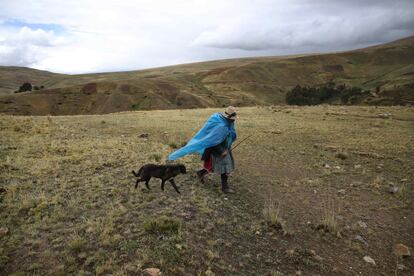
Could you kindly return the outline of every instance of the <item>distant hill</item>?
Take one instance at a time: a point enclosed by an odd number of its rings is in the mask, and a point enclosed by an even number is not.
[[[27,68],[15,67],[0,67],[0,113],[28,115],[37,115],[100,114],[131,110],[166,109],[225,106],[229,104],[239,106],[285,104],[285,94],[296,85],[319,86],[331,82],[359,87],[373,91],[372,96],[365,100],[363,104],[414,104],[414,36],[389,43],[352,51],[324,54],[234,59],[195,63],[135,71],[72,75],[59,74]],[[44,85],[45,89],[29,92],[14,94],[20,85],[26,81],[38,86]]]

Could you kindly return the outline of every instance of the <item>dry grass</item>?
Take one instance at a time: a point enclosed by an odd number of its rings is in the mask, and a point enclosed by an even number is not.
[[[192,136],[211,113],[219,109],[178,110],[124,113],[94,116],[27,117],[0,116],[0,187],[7,191],[0,195],[0,226],[9,229],[8,234],[0,238],[0,274],[138,274],[148,267],[158,267],[167,275],[204,273],[209,270],[217,275],[242,273],[249,274],[265,274],[275,270],[289,274],[297,265],[288,261],[279,268],[280,260],[285,257],[281,252],[299,241],[304,246],[331,253],[329,234],[322,240],[306,225],[307,221],[324,223],[331,229],[338,229],[340,224],[334,217],[339,214],[344,216],[343,223],[352,225],[359,216],[372,216],[388,223],[375,230],[389,240],[388,232],[384,232],[402,208],[408,208],[413,190],[409,183],[414,177],[412,156],[407,149],[413,148],[412,109],[399,107],[379,108],[374,112],[388,112],[394,115],[390,122],[380,128],[371,126],[371,108],[363,107],[319,107],[241,108],[236,126],[240,139],[254,133],[254,139],[240,145],[234,152],[238,169],[229,181],[236,190],[236,195],[224,197],[214,185],[219,183],[219,179],[211,174],[206,185],[200,185],[193,173],[200,165],[199,156],[187,156],[181,160],[187,167],[189,173],[176,178],[182,195],[178,195],[169,185],[163,194],[156,179],[150,182],[151,190],[133,188],[134,178],[130,172],[146,163],[155,162],[163,163],[169,154]],[[346,196],[340,204],[352,203],[352,212],[338,213],[339,198],[334,202],[326,201],[321,214],[319,196],[328,192],[332,199],[337,190],[347,188]],[[387,191],[375,188],[381,182],[374,179],[380,175],[386,183],[409,179],[403,186],[404,197],[390,196]],[[261,226],[264,218],[269,225],[285,227],[281,215],[295,232],[294,238]],[[380,214],[374,212],[380,203],[385,201],[396,208]],[[404,241],[410,214],[405,214],[408,219],[400,223],[398,235]],[[348,154],[347,159],[340,159],[326,146],[333,146]],[[328,274],[307,266],[300,268],[310,274]],[[381,157],[352,154],[358,152],[378,153]],[[379,252],[386,247],[377,248],[373,242],[371,247]],[[385,264],[388,259],[374,256]],[[344,115],[328,116],[333,111]],[[268,194],[272,195],[270,200],[262,201]],[[344,260],[346,268],[353,264],[349,262]],[[330,170],[322,166],[326,163],[330,165]],[[343,248],[333,248],[347,254]],[[147,132],[148,138],[139,137]],[[379,271],[367,271],[369,275]]]
[[[264,204],[263,211],[262,211],[264,219],[267,225],[274,227],[281,230],[285,229],[285,221],[281,218],[280,213],[280,204],[273,198],[269,197],[269,198],[265,200]]]
[[[328,196],[327,199],[322,202],[321,221],[320,227],[326,231],[332,233],[337,233],[338,228],[337,224],[336,215],[337,215],[336,211],[335,200],[330,196]]]

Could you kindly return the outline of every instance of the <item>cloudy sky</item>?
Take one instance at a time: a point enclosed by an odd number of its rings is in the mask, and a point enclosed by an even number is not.
[[[0,65],[28,66],[34,68],[64,73],[79,73],[129,70],[216,59],[241,57],[321,52],[352,49],[390,41],[414,34],[414,0],[228,0],[122,0],[116,1],[92,0],[0,0]]]

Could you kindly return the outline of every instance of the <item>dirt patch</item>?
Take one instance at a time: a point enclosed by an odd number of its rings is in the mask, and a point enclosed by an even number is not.
[[[339,64],[337,65],[324,65],[323,68],[325,72],[343,72],[344,70],[343,66]]]
[[[96,94],[97,92],[97,83],[87,83],[89,84],[85,84],[81,89],[81,92],[87,95]]]

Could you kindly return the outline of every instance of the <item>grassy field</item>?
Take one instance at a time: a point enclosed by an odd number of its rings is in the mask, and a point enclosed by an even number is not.
[[[203,109],[130,112],[104,115],[40,117],[0,116],[0,274],[26,275],[30,274],[135,275],[150,267],[157,267],[166,275],[295,275],[299,270],[304,275],[412,275],[414,268],[413,260],[394,256],[392,247],[400,242],[414,249],[414,208],[413,204],[414,156],[414,109],[407,107],[290,107],[273,106],[240,108],[236,127],[240,140],[253,133],[253,137],[235,149],[236,169],[229,182],[236,191],[234,195],[221,194],[218,175],[210,175],[206,184],[197,182],[194,171],[201,166],[198,156],[188,156],[179,161],[187,166],[188,174],[176,177],[181,196],[168,184],[165,192],[160,191],[159,180],[151,180],[149,192],[142,186],[135,190],[132,171],[147,163],[163,163],[168,154],[187,141],[215,109]],[[398,193],[389,194],[389,185],[398,186]],[[376,265],[363,261],[365,255],[374,258]]]

